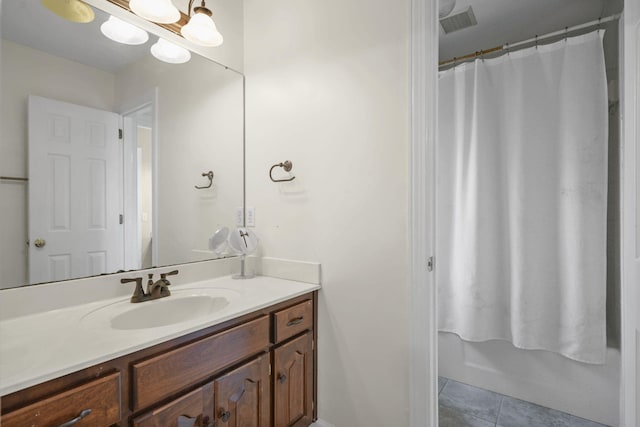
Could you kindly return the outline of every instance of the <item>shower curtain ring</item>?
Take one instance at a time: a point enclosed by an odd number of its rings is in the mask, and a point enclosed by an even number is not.
[[[565,27],[565,34],[564,41],[567,42],[568,36],[568,27]]]
[[[538,48],[538,35],[535,35],[535,47],[537,51]]]

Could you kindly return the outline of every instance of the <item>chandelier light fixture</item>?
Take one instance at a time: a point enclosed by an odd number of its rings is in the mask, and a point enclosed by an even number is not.
[[[148,41],[149,37],[147,32],[114,16],[110,16],[108,20],[101,25],[100,29],[103,34],[110,39],[117,42],[129,45],[138,45],[146,43]]]
[[[158,23],[167,24],[178,22],[181,16],[179,11],[170,0],[129,0],[129,8],[137,15],[147,20]]]
[[[201,6],[193,8],[194,14],[190,18],[188,23],[182,27],[181,32],[182,36],[193,43],[198,45],[212,47],[220,46],[223,42],[223,37],[217,28],[212,18],[212,11],[205,6],[205,0],[201,0]],[[189,4],[189,11],[190,13],[193,0]]]
[[[172,43],[160,37],[154,45],[152,45],[150,50],[153,56],[161,61],[173,64],[181,64],[189,61],[191,57],[190,51]]]
[[[92,22],[95,18],[95,14],[92,8],[84,2],[80,0],[42,0],[42,5],[57,15],[67,20],[78,23],[87,23]]]

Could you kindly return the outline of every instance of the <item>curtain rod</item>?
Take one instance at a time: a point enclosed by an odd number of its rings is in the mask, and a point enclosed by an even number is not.
[[[570,27],[556,31],[540,36],[536,36],[532,38],[514,43],[510,44],[508,43],[488,49],[482,50],[459,57],[455,57],[451,59],[439,62],[439,67],[448,64],[457,62],[463,60],[479,57],[486,54],[504,50],[510,50],[517,47],[535,42],[536,43],[542,40],[567,33],[594,26],[598,26],[605,23],[619,19],[621,15],[619,14],[615,14],[613,15]]]

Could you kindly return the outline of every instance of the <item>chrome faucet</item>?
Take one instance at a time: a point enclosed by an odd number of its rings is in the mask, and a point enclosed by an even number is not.
[[[168,288],[171,284],[166,277],[169,276],[178,274],[178,269],[167,273],[162,273],[160,279],[153,283],[153,273],[148,274],[147,291],[145,292],[142,286],[143,277],[133,278],[125,278],[121,279],[121,283],[126,283],[135,282],[136,286],[133,294],[131,298],[131,303],[138,303],[165,297],[170,296],[171,294]]]

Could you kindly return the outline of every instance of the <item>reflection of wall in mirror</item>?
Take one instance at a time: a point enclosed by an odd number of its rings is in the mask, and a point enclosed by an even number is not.
[[[4,176],[27,177],[27,96],[32,94],[95,108],[112,111],[114,106],[115,78],[113,74],[58,57],[2,39],[0,43],[3,69],[0,76],[2,90],[0,124],[3,133],[0,145],[0,172]],[[27,210],[27,185],[23,183],[0,182],[0,197],[3,214],[0,229],[2,238],[2,255],[0,259],[0,288],[11,287],[27,283],[27,247],[24,241],[28,233]]]
[[[157,86],[159,95],[158,158],[158,236],[152,236],[157,240],[159,265],[193,261],[212,258],[212,254],[206,252],[208,237],[221,226],[234,226],[234,207],[241,206],[243,189],[242,88],[242,77],[194,54],[190,62],[179,65],[162,64],[153,58],[145,58],[119,71],[116,76],[116,104],[125,106]],[[213,187],[197,191],[193,185],[207,185],[206,179],[200,175],[211,169],[214,173]]]

